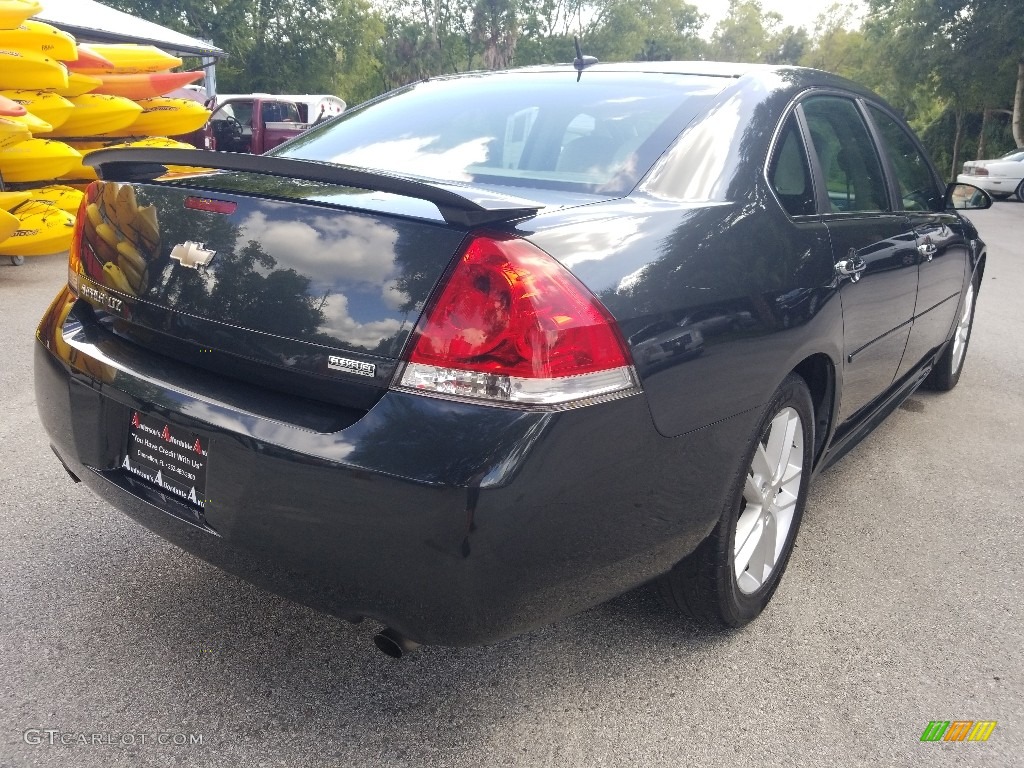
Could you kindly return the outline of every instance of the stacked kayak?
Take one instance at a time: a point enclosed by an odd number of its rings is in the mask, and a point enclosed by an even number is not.
[[[137,101],[159,97],[202,79],[204,72],[159,72],[155,73],[105,74],[100,77],[101,84],[94,89],[94,93],[118,96]]]
[[[0,253],[9,257],[20,257],[46,255],[60,252],[68,249],[75,224],[75,216],[55,206],[43,201],[29,200],[7,214],[17,221],[16,230],[0,243]]]
[[[95,170],[82,162],[89,153],[105,147],[187,147],[191,146],[166,137],[188,134],[204,126],[211,112],[195,101],[167,97],[172,92],[203,77],[203,73],[174,71],[182,65],[181,59],[149,45],[107,45],[78,43],[73,36],[31,17],[41,11],[46,0],[0,0],[0,174],[4,191],[0,191],[0,256],[18,263],[24,257],[68,250],[76,216],[82,207],[84,185],[96,178]],[[139,277],[128,256],[122,256],[122,270],[130,279]],[[138,215],[143,222],[149,211]],[[106,243],[116,250],[119,243]]]
[[[0,0],[0,29],[8,29],[15,28],[29,18],[37,14],[43,10],[43,6],[35,0]]]

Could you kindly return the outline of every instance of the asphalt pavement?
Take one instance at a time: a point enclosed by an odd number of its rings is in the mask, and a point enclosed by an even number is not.
[[[36,413],[30,372],[34,325],[65,277],[65,258],[46,256],[0,272],[0,766],[133,766],[673,766],[1008,766],[1024,764],[1024,610],[1021,599],[1024,540],[1024,318],[1024,203],[1004,202],[972,215],[990,248],[964,376],[951,394],[918,393],[813,486],[791,566],[767,613],[749,627],[730,633],[703,632],[663,609],[651,587],[641,588],[592,611],[495,645],[468,649],[428,648],[397,662],[372,648],[373,623],[352,626],[261,591],[181,552],[71,483],[51,453]],[[934,720],[998,721],[987,742],[921,743],[921,733]]]

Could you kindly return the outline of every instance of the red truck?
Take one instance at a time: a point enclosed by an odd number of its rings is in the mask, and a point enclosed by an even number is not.
[[[204,128],[185,139],[196,147],[239,153],[262,154],[306,130],[309,126],[302,118],[296,102],[265,94],[222,97]]]

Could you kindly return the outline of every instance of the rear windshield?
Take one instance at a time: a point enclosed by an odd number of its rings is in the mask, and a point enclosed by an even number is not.
[[[687,75],[586,72],[578,83],[573,69],[563,72],[508,73],[438,79],[415,84],[345,114],[336,121],[310,131],[273,154],[357,166],[442,181],[549,188],[617,195],[629,192],[692,119],[702,112],[727,81],[722,78]]]

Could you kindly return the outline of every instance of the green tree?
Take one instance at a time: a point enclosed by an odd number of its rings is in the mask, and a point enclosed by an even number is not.
[[[862,30],[855,25],[854,10],[850,5],[835,3],[818,16],[812,40],[800,60],[800,65],[812,67],[844,76],[874,88],[878,87],[877,62]]]
[[[1012,98],[1011,83],[1015,83],[1019,94],[1024,87],[1024,17],[1003,0],[872,0],[866,32],[871,45],[875,46],[887,80],[879,87],[891,100],[903,107],[936,159],[949,168],[951,178],[960,170],[962,152],[977,124],[980,136],[985,136],[985,120],[973,119],[1000,109],[1009,109]],[[1014,137],[1018,146],[1024,146],[1020,125],[1021,106],[1017,98],[1013,111]]]
[[[515,52],[519,34],[517,7],[515,0],[478,0],[473,10],[471,26],[471,40],[479,50],[484,68],[492,70],[507,68],[512,62]]]
[[[109,4],[139,17],[151,20],[221,47],[230,54],[218,64],[218,86],[221,91],[251,92],[258,91],[285,93],[297,91],[339,93],[351,102],[353,98],[345,89],[368,91],[363,84],[375,70],[377,49],[384,30],[382,20],[366,0],[110,0]]]
[[[682,0],[602,0],[594,5],[595,15],[584,33],[585,52],[606,61],[631,61],[681,60],[701,58],[707,47],[698,35],[706,18],[696,7]]]

